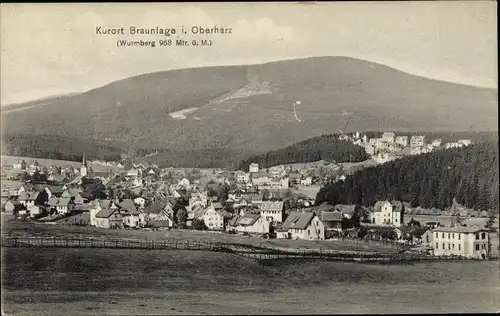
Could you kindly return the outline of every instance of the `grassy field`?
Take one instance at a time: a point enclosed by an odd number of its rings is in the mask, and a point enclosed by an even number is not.
[[[120,315],[129,314],[141,315],[176,314],[281,314],[384,313],[423,313],[494,312],[500,309],[498,263],[490,262],[462,262],[426,263],[411,265],[371,265],[333,262],[305,261],[260,263],[236,255],[187,251],[157,251],[94,249],[90,251],[81,249],[5,248],[2,257],[2,309],[5,314],[16,315]]]
[[[384,253],[397,251],[397,250],[383,246],[371,244],[353,243],[348,241],[334,240],[307,240],[265,239],[218,233],[186,230],[164,231],[126,230],[114,230],[88,227],[65,225],[51,225],[40,223],[33,223],[17,221],[4,221],[2,225],[2,232],[16,235],[45,236],[92,237],[119,238],[125,238],[147,240],[199,240],[216,242],[239,243],[248,244],[258,246],[295,248],[306,249],[327,249],[336,250],[380,252]]]

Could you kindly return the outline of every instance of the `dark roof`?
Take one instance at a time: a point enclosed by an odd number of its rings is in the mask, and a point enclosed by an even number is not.
[[[23,201],[33,201],[37,199],[40,193],[38,192],[27,192],[25,191],[21,193],[18,199],[18,200]]]
[[[251,226],[262,216],[255,214],[248,214],[248,213],[238,219],[238,225],[245,226]]]
[[[104,209],[100,211],[99,211],[95,216],[99,218],[108,218],[114,213],[118,211],[117,209]]]
[[[219,202],[215,202],[217,203],[213,203],[214,210],[215,209],[222,209],[223,207],[221,203]]]
[[[350,205],[340,204],[336,204],[335,206],[334,204],[334,209],[339,211],[343,213],[344,214],[348,214],[352,215],[354,212],[356,208],[356,205]]]
[[[324,222],[333,221],[337,222],[342,220],[343,216],[342,212],[334,211],[332,212],[322,212],[321,215],[321,220]]]
[[[161,213],[164,209],[166,205],[165,203],[155,202],[145,206],[145,207],[143,211],[145,213],[152,213],[157,214]]]
[[[58,194],[62,194],[64,191],[63,186],[46,186],[46,190],[47,188],[51,193],[55,195]]]
[[[316,214],[312,212],[298,212],[294,211],[289,214],[287,218],[283,224],[283,228],[288,228],[303,229],[307,228],[307,227]]]
[[[122,209],[132,214],[133,215],[138,215],[139,213],[137,210],[137,209],[134,202],[130,199],[126,199],[122,201],[117,205]]]

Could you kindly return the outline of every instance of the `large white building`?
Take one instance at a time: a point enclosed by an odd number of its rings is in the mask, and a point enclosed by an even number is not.
[[[421,135],[415,135],[410,138],[410,147],[421,147],[425,146],[425,136]]]
[[[283,222],[284,208],[284,202],[280,201],[282,202],[262,202],[259,207],[261,216],[268,221],[273,222]]]
[[[453,227],[437,227],[432,230],[432,247],[435,255],[439,256],[454,255],[470,258],[486,258],[488,255],[489,232],[487,229],[476,227],[468,227],[457,226]]]
[[[249,166],[249,171],[250,173],[254,173],[259,171],[259,164],[257,163],[251,163]]]
[[[393,143],[395,139],[395,134],[392,132],[384,132],[382,136],[382,139],[384,142]]]
[[[404,147],[407,147],[408,145],[408,136],[397,136],[395,139],[395,143],[399,144]]]
[[[403,217],[404,212],[402,203],[398,201],[391,202],[386,200],[387,201],[379,201],[375,203],[373,211],[371,214],[371,220],[372,224],[379,226],[389,226],[400,227],[404,224]]]

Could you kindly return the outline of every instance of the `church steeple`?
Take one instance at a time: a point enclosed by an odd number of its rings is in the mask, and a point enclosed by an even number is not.
[[[80,168],[80,174],[82,177],[86,177],[88,172],[87,164],[86,159],[85,152],[83,155],[82,162],[82,166]]]

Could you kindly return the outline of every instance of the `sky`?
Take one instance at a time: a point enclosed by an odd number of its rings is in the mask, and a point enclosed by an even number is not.
[[[52,95],[85,91],[105,85],[113,81],[145,73],[189,67],[264,63],[270,61],[317,56],[347,56],[381,63],[406,72],[435,79],[478,86],[496,88],[498,83],[497,67],[497,31],[496,2],[490,1],[397,2],[341,2],[310,4],[290,3],[166,3],[144,4],[137,3],[91,4],[2,4],[0,24],[1,40],[1,105],[26,101]],[[170,37],[145,35],[128,35],[129,26],[141,28],[161,27],[191,30],[192,26],[232,28],[231,34],[205,35],[177,34]],[[117,47],[116,40],[174,40],[174,45],[150,47]],[[210,47],[174,46],[177,38],[192,40],[210,39],[213,43]],[[125,35],[96,35],[96,27],[115,28],[124,26]]]

